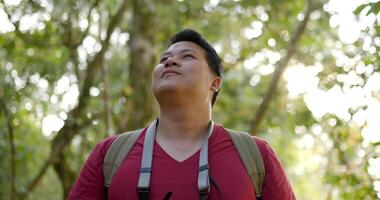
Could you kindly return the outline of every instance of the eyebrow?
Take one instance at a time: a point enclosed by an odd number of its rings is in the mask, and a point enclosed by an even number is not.
[[[196,54],[193,50],[189,49],[182,49],[179,53],[181,54],[185,52],[190,52],[194,54]],[[170,51],[168,52],[166,52],[159,57],[162,57],[166,55],[173,55]]]

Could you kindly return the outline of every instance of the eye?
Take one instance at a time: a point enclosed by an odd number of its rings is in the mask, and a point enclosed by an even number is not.
[[[183,57],[183,58],[187,59],[190,58],[194,58],[196,57],[191,54],[184,54]]]
[[[161,63],[165,62],[168,58],[169,57],[163,57],[160,59],[160,63]]]

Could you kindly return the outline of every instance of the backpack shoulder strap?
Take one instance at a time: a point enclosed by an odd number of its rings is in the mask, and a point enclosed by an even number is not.
[[[265,172],[265,167],[259,150],[257,145],[255,141],[250,134],[244,132],[232,130],[230,129],[226,129],[239,153],[240,156],[249,175],[253,183],[256,193],[257,198],[261,200],[262,193],[262,189],[264,180]]]
[[[122,163],[129,152],[137,140],[142,131],[142,129],[138,130],[136,130],[123,133],[117,136],[116,138],[110,146],[105,156],[103,164],[104,184],[104,185],[107,189],[110,185],[113,176]]]

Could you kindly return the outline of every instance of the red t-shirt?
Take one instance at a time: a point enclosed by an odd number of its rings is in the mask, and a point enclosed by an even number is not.
[[[209,150],[208,154],[210,175],[217,186],[211,184],[209,199],[214,200],[222,199],[233,200],[237,199],[242,200],[256,200],[255,192],[251,181],[246,171],[238,153],[231,139],[225,129],[218,125],[215,125],[214,130],[209,139]],[[151,200],[162,200],[168,192],[172,192],[171,200],[194,200],[199,199],[199,195],[197,186],[199,158],[200,150],[182,162],[177,161],[171,157],[155,142],[154,147],[149,198]],[[105,155],[115,136],[103,140],[97,145],[87,160],[80,174],[69,195],[68,200],[78,199],[85,200],[105,199],[103,168],[103,162]],[[115,200],[122,199],[131,200],[138,200],[137,187],[144,140],[146,129],[145,129],[114,176],[108,191],[108,200]],[[283,169],[276,155],[267,143],[264,140],[254,137],[263,159],[265,167],[265,178],[263,188],[263,200],[291,200],[296,199]]]

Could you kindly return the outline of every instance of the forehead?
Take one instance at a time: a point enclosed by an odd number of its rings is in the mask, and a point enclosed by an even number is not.
[[[201,55],[206,55],[206,51],[201,47],[197,44],[193,42],[187,41],[181,41],[173,44],[169,47],[165,53],[175,53],[180,52],[184,50],[189,50],[193,52],[194,53]]]

